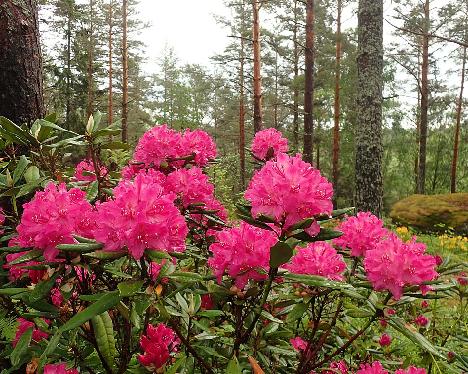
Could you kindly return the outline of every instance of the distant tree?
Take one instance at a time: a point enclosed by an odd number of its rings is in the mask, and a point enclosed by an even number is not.
[[[128,73],[128,41],[127,37],[128,19],[128,0],[122,0],[122,116],[121,114],[122,122],[122,142],[128,142],[128,100],[129,102],[128,93],[128,82],[129,78]]]
[[[356,132],[356,208],[360,211],[369,211],[378,216],[382,215],[383,201],[382,154],[383,150],[382,143],[382,101],[383,79],[383,0],[359,0],[358,17],[358,56],[357,60],[358,76],[357,95],[358,115],[357,122],[359,127]]]
[[[43,117],[45,113],[43,98],[42,63],[39,35],[38,12],[36,0],[5,0],[0,2],[0,114],[19,124],[26,123],[31,124],[35,119]]]
[[[260,5],[260,0],[252,0],[252,14],[253,18],[252,23],[252,38],[253,60],[253,96],[254,100],[253,104],[254,114],[253,116],[254,132],[257,132],[261,130],[263,126],[262,101],[262,91],[261,68],[261,56],[260,23],[259,17]]]
[[[303,157],[305,161],[312,163],[313,159],[313,142],[314,120],[313,116],[314,106],[314,54],[315,44],[314,25],[315,21],[314,0],[307,0],[306,5],[306,22],[305,26],[306,30],[305,59],[305,67],[304,116],[304,142]]]

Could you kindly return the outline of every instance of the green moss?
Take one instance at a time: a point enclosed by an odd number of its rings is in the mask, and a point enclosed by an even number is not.
[[[468,193],[456,193],[454,194],[424,195],[412,195],[396,203],[391,209],[390,216],[395,223],[413,227],[424,232],[439,232],[451,229],[458,233],[464,234],[468,234]]]

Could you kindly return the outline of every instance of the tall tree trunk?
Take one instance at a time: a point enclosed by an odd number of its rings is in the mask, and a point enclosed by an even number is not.
[[[320,121],[317,121],[317,126],[315,139],[316,147],[316,163],[315,165],[317,169],[320,169],[320,143],[321,141],[320,136],[321,130]]]
[[[122,7],[122,27],[123,31],[122,42],[122,102],[122,142],[127,143],[128,141],[128,52],[127,29],[127,13],[128,13],[127,9],[128,7],[127,0],[123,0]]]
[[[275,129],[279,129],[278,113],[278,109],[279,103],[278,104],[279,99],[278,90],[278,79],[279,81],[278,74],[279,69],[278,64],[278,56],[279,54],[277,48],[275,48],[275,79],[274,98],[275,102],[274,103],[274,127]]]
[[[369,211],[378,216],[382,215],[383,196],[382,157],[383,153],[382,138],[382,101],[383,79],[383,0],[359,0],[358,15],[358,47],[357,68],[358,72],[357,105],[358,109],[357,122],[361,126],[356,133],[356,207],[359,211]]]
[[[244,91],[245,79],[244,74],[245,52],[245,44],[243,36],[241,32],[240,45],[240,55],[239,78],[239,82],[240,86],[239,91],[239,147],[240,169],[240,174],[241,190],[245,189],[245,106]],[[242,31],[244,28],[244,4],[242,4]]]
[[[418,192],[418,180],[419,170],[418,166],[419,160],[419,144],[420,134],[421,112],[421,105],[420,107],[421,99],[421,49],[420,47],[422,43],[422,37],[421,39],[421,43],[418,43],[418,65],[417,88],[417,102],[416,125],[416,143],[418,151],[415,156],[414,163],[414,182],[415,180],[414,189],[415,194],[419,193]]]
[[[113,0],[109,0],[109,11],[108,15],[109,19],[108,27],[109,25],[108,42],[108,47],[109,51],[108,60],[108,116],[108,125],[111,125],[113,122]]]
[[[294,14],[293,37],[293,71],[294,77],[293,86],[293,147],[295,151],[299,151],[299,89],[297,84],[299,73],[299,54],[298,35],[297,37],[298,29],[298,11],[297,6],[298,0],[294,0]]]
[[[303,159],[308,162],[312,163],[313,159],[313,104],[314,96],[314,40],[315,42],[314,27],[315,18],[314,9],[314,0],[307,0],[306,5],[306,24],[305,29],[306,35],[305,58],[305,81],[304,104],[304,140]]]
[[[417,193],[424,194],[425,192],[426,166],[426,151],[428,128],[428,102],[429,96],[428,81],[429,59],[429,39],[430,21],[429,0],[425,0],[424,11],[424,24],[422,52],[421,84],[421,98],[419,144],[418,175]]]
[[[336,41],[336,50],[335,73],[334,111],[333,145],[332,172],[332,180],[335,192],[334,197],[334,204],[336,208],[336,199],[339,193],[339,166],[340,144],[340,91],[341,69],[341,53],[342,45],[341,24],[342,4],[342,0],[337,0],[337,18]]]
[[[30,124],[38,118],[44,117],[45,113],[43,98],[42,65],[39,34],[37,7],[37,0],[2,0],[0,6],[0,114],[19,124],[26,123]]]
[[[72,8],[71,10],[72,5],[68,1],[67,6],[67,39],[66,64],[67,64],[66,77],[66,128],[70,129],[70,123],[71,101],[71,26]]]
[[[461,82],[459,96],[457,104],[456,121],[454,139],[453,154],[451,170],[451,193],[456,193],[456,185],[457,167],[459,148],[459,143],[461,120],[463,101],[463,96],[465,76],[466,65],[467,53],[467,47],[463,47],[462,67],[461,78]]]
[[[94,0],[90,0],[89,3],[90,10],[89,27],[89,31],[88,62],[88,82],[87,105],[87,118],[89,118],[93,112],[94,90],[94,84],[93,80],[94,70],[94,50],[95,46],[94,37]]]
[[[252,40],[253,46],[253,53],[254,57],[253,62],[253,86],[254,104],[253,102],[254,110],[254,132],[257,132],[261,130],[263,125],[262,110],[262,99],[261,76],[261,66],[260,43],[260,35],[259,12],[260,5],[259,4],[259,0],[252,0],[253,14],[253,36]]]

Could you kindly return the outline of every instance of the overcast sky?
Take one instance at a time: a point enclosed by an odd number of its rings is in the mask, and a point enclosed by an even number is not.
[[[150,27],[142,32],[141,40],[145,43],[148,60],[147,69],[153,70],[161,53],[166,45],[174,48],[176,54],[183,63],[194,63],[207,64],[211,56],[222,51],[228,42],[227,31],[215,21],[214,15],[227,15],[228,11],[221,0],[141,0],[139,9],[142,20],[149,23]]]

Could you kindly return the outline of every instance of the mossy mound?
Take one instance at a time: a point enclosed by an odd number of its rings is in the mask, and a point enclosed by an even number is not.
[[[390,216],[394,222],[401,225],[410,226],[423,232],[443,232],[450,228],[459,234],[468,235],[468,193],[455,193],[453,194],[425,195],[412,195],[394,204],[390,213]]]

